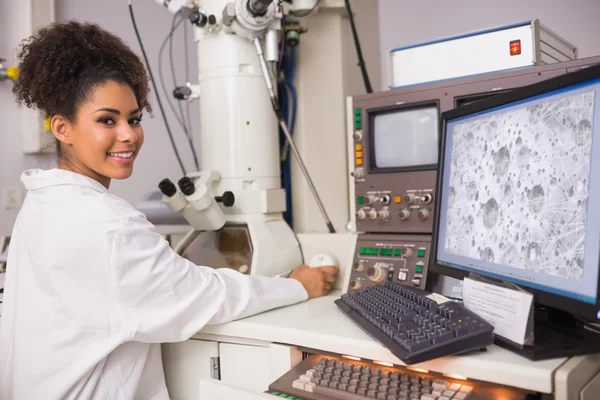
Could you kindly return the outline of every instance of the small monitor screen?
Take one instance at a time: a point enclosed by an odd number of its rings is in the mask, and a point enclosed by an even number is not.
[[[600,252],[600,79],[450,120],[446,124],[445,148],[442,175],[436,263],[526,286],[589,303],[596,303]]]
[[[438,161],[439,112],[436,106],[421,108],[375,114],[373,123],[374,161],[375,167],[383,169],[390,168],[401,168],[418,166],[435,165]]]

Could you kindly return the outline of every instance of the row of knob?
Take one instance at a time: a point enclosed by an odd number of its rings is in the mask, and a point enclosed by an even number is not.
[[[377,211],[372,209],[367,212],[361,209],[356,212],[357,219],[362,220],[368,217],[369,219],[374,220],[378,219],[385,220],[389,219],[390,214],[388,210],[383,210]],[[418,218],[424,220],[428,218],[430,213],[429,211],[424,209],[420,209],[417,213]],[[401,220],[405,220],[409,218],[411,214],[408,210],[404,209],[398,212],[399,217]]]
[[[405,203],[412,204],[416,204],[420,202],[426,204],[431,203],[433,199],[432,195],[428,193],[424,194],[408,194],[403,197]],[[383,195],[379,196],[373,195],[367,195],[364,199],[364,204],[369,205],[373,205],[377,204],[388,205],[391,201],[391,197],[388,195]]]

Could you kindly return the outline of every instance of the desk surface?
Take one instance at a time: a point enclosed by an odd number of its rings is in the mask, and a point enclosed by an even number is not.
[[[388,350],[375,341],[341,312],[333,302],[342,292],[336,291],[325,297],[314,299],[291,306],[274,310],[225,324],[207,326],[199,333],[281,343],[304,347],[401,365],[405,365]],[[487,352],[460,356],[450,356],[410,366],[425,369],[435,372],[465,376],[475,379],[518,387],[544,393],[552,393],[553,389],[552,383],[554,371],[568,359],[564,358],[534,362],[494,345],[489,347]]]

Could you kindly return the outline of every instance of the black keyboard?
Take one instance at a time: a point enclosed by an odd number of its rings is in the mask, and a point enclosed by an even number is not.
[[[363,291],[344,295],[334,303],[350,318],[364,330],[406,364],[412,364],[436,358],[480,349],[492,344],[494,340],[493,326],[459,304],[450,301],[439,303],[428,297],[433,294],[423,290],[386,281],[386,284],[370,287]]]

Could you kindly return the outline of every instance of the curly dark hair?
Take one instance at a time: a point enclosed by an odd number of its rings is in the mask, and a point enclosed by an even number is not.
[[[97,87],[109,81],[127,84],[132,88],[140,108],[152,112],[148,99],[149,89],[147,71],[139,58],[122,40],[95,24],[71,21],[64,23],[54,23],[40,29],[33,35],[23,41],[18,56],[20,74],[13,88],[18,104],[39,109],[49,117],[60,114],[74,121],[79,108],[89,97]]]

